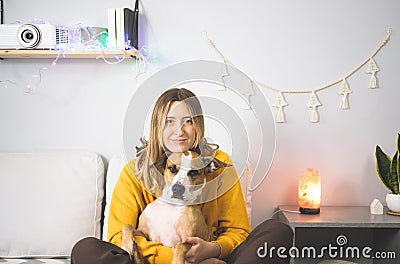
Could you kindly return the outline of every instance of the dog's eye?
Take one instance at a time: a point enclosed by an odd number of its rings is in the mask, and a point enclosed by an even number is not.
[[[171,165],[173,166],[169,166],[168,169],[169,169],[171,173],[177,173],[178,171],[176,165]]]
[[[199,171],[197,170],[190,170],[188,173],[188,175],[192,177],[197,176],[199,175]]]

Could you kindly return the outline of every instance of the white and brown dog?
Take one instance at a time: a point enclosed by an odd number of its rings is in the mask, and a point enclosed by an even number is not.
[[[161,242],[165,246],[173,248],[173,256],[172,263],[177,264],[185,264],[185,254],[190,248],[189,244],[182,241],[187,237],[199,237],[206,241],[211,241],[214,237],[206,223],[201,211],[200,198],[202,191],[206,183],[206,175],[220,168],[230,166],[214,158],[204,157],[192,151],[188,151],[184,153],[173,153],[168,156],[164,171],[164,177],[166,182],[162,196],[146,206],[139,218],[138,230],[136,230],[130,225],[125,225],[122,230],[122,242],[121,247],[129,253],[131,257],[138,264],[145,263],[144,259],[141,255],[133,236],[139,232],[143,233],[148,240]]]

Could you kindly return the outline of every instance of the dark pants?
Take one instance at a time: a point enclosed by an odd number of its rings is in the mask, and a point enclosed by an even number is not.
[[[73,248],[71,254],[71,264],[132,264],[128,253],[119,247],[111,243],[103,241],[93,237],[89,237],[81,240],[76,243]]]
[[[244,264],[249,263],[253,264],[270,263],[277,264],[290,263],[290,258],[281,258],[277,253],[278,248],[283,247],[285,248],[285,254],[288,255],[288,251],[293,245],[293,231],[287,224],[271,219],[263,222],[254,229],[243,243],[236,248],[227,259],[227,264]]]
[[[233,251],[226,261],[229,264],[245,264],[272,263],[277,264],[290,262],[290,258],[280,258],[276,253],[278,248],[282,247],[286,248],[286,255],[292,245],[293,241],[293,232],[289,226],[275,220],[271,219],[265,221],[255,228],[243,243]],[[98,239],[90,237],[91,238],[85,238],[76,243],[71,252],[71,264],[133,264],[127,252],[116,246],[110,243],[102,241]]]

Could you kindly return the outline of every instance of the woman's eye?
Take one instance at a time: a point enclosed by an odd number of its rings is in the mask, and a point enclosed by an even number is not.
[[[171,173],[177,173],[178,171],[176,165],[171,165],[173,166],[169,166],[168,169],[169,169]]]
[[[191,118],[190,119],[186,119],[185,122],[185,124],[193,124],[193,122]]]
[[[173,122],[173,120],[171,119],[166,119],[165,122],[166,125],[174,123]]]
[[[199,175],[199,171],[197,170],[190,170],[188,173],[188,175],[192,177],[197,176]]]

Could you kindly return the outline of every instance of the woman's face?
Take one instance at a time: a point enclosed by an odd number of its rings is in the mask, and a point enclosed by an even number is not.
[[[173,102],[167,115],[165,122],[165,126],[163,132],[163,144],[169,151],[174,152],[183,152],[188,150],[192,147],[195,140],[195,131],[191,114],[187,105],[183,102],[175,101],[177,102]]]

